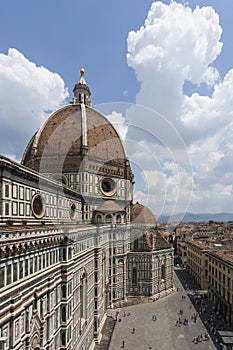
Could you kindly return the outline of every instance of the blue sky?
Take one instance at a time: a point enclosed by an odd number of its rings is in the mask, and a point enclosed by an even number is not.
[[[32,4],[29,0],[5,2],[1,7],[0,20],[0,34],[1,52],[6,53],[11,46],[19,50],[31,61],[44,66],[50,70],[59,74],[64,80],[71,94],[74,85],[79,76],[80,65],[84,64],[87,74],[87,78],[93,92],[93,104],[113,101],[134,101],[136,92],[138,88],[133,70],[128,68],[126,60],[126,53],[127,49],[126,41],[129,30],[135,30],[142,25],[150,7],[151,1],[130,1],[85,1],[43,0]],[[128,96],[123,95],[125,90],[129,92]]]
[[[85,68],[85,77],[91,89],[93,105],[108,110],[110,120],[115,121],[125,141],[128,152],[136,173],[135,199],[149,205],[156,214],[181,211],[206,212],[233,211],[233,140],[232,136],[233,98],[233,57],[232,24],[233,2],[229,0],[195,1],[150,1],[120,0],[116,2],[104,0],[99,2],[87,0],[83,2],[55,0],[34,2],[24,0],[1,3],[0,25],[0,153],[19,160],[28,141],[50,111],[71,100],[74,83],[79,79],[79,69],[82,64]],[[144,106],[143,112],[139,106],[135,111],[133,105]],[[99,106],[107,102],[108,108]]]
[[[1,52],[6,54],[9,48],[13,47],[17,49],[38,66],[44,66],[53,72],[57,72],[63,79],[71,95],[74,83],[79,76],[79,67],[83,64],[86,70],[87,78],[93,92],[93,103],[96,104],[113,101],[121,101],[134,102],[136,93],[139,87],[133,70],[128,67],[126,60],[127,45],[126,40],[129,32],[140,28],[143,24],[151,5],[154,1],[148,0],[139,1],[131,0],[126,0],[113,1],[103,0],[99,2],[88,0],[82,2],[71,0],[66,1],[60,0],[41,1],[32,3],[28,0],[16,1],[10,0],[1,5],[0,20],[0,46]],[[220,22],[224,29],[222,37],[224,44],[223,52],[216,62],[216,66],[224,74],[232,66],[233,43],[231,39],[232,33],[231,15],[233,11],[233,3],[229,0],[213,0],[207,1],[191,1],[187,2],[191,7],[212,5],[220,15]],[[171,1],[163,1],[168,5]]]

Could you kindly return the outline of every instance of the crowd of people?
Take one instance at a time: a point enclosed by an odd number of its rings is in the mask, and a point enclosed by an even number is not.
[[[196,345],[198,342],[205,341],[209,341],[210,337],[209,337],[208,333],[203,334],[205,335],[199,334],[201,335],[195,336],[193,337],[192,342],[194,342]]]

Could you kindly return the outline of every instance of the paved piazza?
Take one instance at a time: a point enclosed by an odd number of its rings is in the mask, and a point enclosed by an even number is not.
[[[199,350],[212,350],[217,349],[211,339],[208,341],[204,340],[196,344],[192,341],[193,337],[201,334],[205,334],[206,330],[200,318],[198,316],[195,324],[191,319],[195,311],[194,307],[191,303],[185,291],[181,290],[173,293],[156,301],[129,307],[121,308],[118,317],[122,320],[117,322],[115,328],[110,345],[109,350],[123,349],[123,341],[125,342],[124,349],[131,350],[145,350],[149,349],[158,350],[190,350],[194,349]],[[176,321],[179,317],[188,319],[188,325],[184,325],[176,326]],[[156,315],[157,320],[153,321],[153,315]],[[183,310],[183,315],[179,315],[180,310]],[[133,334],[133,328],[135,328],[135,332]],[[185,299],[181,297],[185,295]]]

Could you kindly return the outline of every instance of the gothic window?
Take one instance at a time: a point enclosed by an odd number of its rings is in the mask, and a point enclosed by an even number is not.
[[[161,279],[165,279],[165,264],[162,264],[161,267]]]
[[[70,208],[70,216],[72,220],[75,219],[76,205],[73,203]]]
[[[134,267],[132,269],[132,284],[137,284],[137,269],[138,268]]]

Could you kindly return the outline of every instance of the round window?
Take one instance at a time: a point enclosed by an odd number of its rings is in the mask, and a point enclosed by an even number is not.
[[[40,219],[41,218],[45,215],[45,203],[44,199],[40,194],[36,194],[32,199],[31,206],[33,214],[35,217]]]
[[[116,185],[114,180],[110,178],[105,178],[103,179],[102,179],[100,187],[102,192],[105,196],[113,196],[115,193],[116,189]]]

